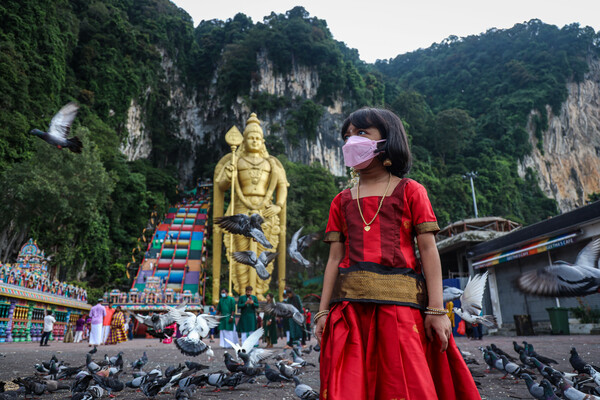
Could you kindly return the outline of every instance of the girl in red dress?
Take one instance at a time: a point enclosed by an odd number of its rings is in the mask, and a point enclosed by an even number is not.
[[[345,143],[343,150],[345,163],[359,171],[359,182],[355,187],[342,191],[332,201],[325,239],[330,245],[330,253],[325,272],[320,311],[314,318],[317,338],[321,341],[321,399],[333,400],[374,399],[421,399],[467,400],[480,398],[472,377],[453,340],[450,322],[443,307],[441,266],[434,235],[439,229],[425,188],[414,180],[404,178],[411,166],[411,155],[401,120],[388,110],[364,108],[352,113],[343,124],[342,133]],[[415,236],[421,260],[415,257]]]

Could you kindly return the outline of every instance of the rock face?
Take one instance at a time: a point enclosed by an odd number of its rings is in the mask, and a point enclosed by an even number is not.
[[[600,191],[600,60],[591,58],[588,62],[590,69],[581,83],[568,82],[568,99],[563,103],[559,115],[554,115],[548,106],[548,130],[543,133],[543,154],[538,148],[532,124],[527,128],[534,149],[530,155],[526,156],[519,167],[519,175],[524,176],[528,167],[537,172],[540,186],[546,195],[556,200],[562,213],[584,205],[589,194]]]
[[[239,97],[229,109],[224,110],[216,90],[218,69],[213,79],[205,101],[200,101],[196,91],[187,88],[175,64],[161,51],[164,82],[169,89],[169,101],[167,105],[178,128],[173,134],[189,144],[181,154],[177,165],[181,179],[190,184],[194,172],[193,168],[196,163],[198,146],[209,146],[217,151],[223,146],[225,133],[235,124],[242,131],[246,120],[254,110],[250,109],[243,98]],[[318,162],[334,174],[340,176],[346,173],[341,150],[342,141],[339,133],[344,117],[341,99],[336,99],[332,106],[325,108],[318,125],[316,138],[311,140],[300,138],[293,144],[286,139],[285,125],[290,109],[279,109],[264,115],[259,115],[265,136],[277,135],[284,144],[288,158],[295,162],[309,163]],[[267,93],[273,96],[307,100],[315,98],[320,84],[318,73],[315,69],[295,64],[287,74],[277,74],[266,53],[262,52],[257,54],[257,63],[259,70],[251,84],[251,93]],[[130,161],[149,156],[152,144],[144,124],[144,109],[136,102],[132,100],[126,129],[130,133],[120,149]]]

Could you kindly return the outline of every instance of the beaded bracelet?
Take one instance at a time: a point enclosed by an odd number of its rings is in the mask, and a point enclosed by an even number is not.
[[[426,307],[426,311],[434,312],[437,313],[441,313],[446,314],[448,310],[444,309],[430,307]]]
[[[323,310],[321,311],[320,311],[315,315],[313,319],[315,324],[317,323],[320,318],[329,314],[329,310]]]
[[[424,314],[431,315],[445,315],[448,313],[444,312],[444,313],[428,311],[425,311]]]

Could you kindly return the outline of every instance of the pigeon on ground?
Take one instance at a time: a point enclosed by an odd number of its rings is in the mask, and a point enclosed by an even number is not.
[[[38,129],[32,129],[29,133],[40,138],[49,144],[59,149],[66,148],[75,153],[82,153],[83,144],[78,137],[68,138],[71,126],[77,113],[79,107],[76,103],[70,102],[61,108],[57,114],[55,114],[50,123],[48,132],[44,132]]]
[[[110,378],[106,377],[101,377],[94,374],[92,377],[98,386],[102,387],[103,389],[107,391],[110,396],[114,392],[120,392],[125,388],[125,384],[117,379]]]
[[[515,341],[513,341],[513,347],[515,351],[516,352],[520,354],[522,352],[520,351],[525,351],[525,348],[521,346]]]
[[[86,356],[86,365],[90,373],[94,374],[100,371],[101,367],[97,363],[92,360],[92,356],[88,353]]]
[[[524,379],[528,389],[529,393],[535,398],[540,400],[544,400],[545,399],[544,394],[544,389],[540,384],[536,383],[530,375],[526,373],[522,373],[520,377]]]
[[[136,389],[141,387],[145,383],[153,381],[157,378],[158,378],[158,374],[146,374],[146,375],[133,378],[131,381],[125,382],[125,386]]]
[[[513,357],[498,347],[493,343],[491,343],[490,346],[495,353],[501,356],[503,355],[507,357],[510,361],[515,362],[516,360],[517,359]]]
[[[98,346],[94,345],[92,351],[91,349],[88,353],[93,355],[94,354],[97,352],[97,347]]]
[[[268,249],[274,248],[268,240],[264,234],[261,225],[265,220],[258,214],[253,214],[250,216],[243,214],[237,214],[232,216],[224,216],[215,219],[214,223],[223,229],[231,233],[241,235],[253,239]]]
[[[295,383],[295,393],[300,399],[307,400],[319,400],[319,394],[309,386],[300,382],[298,378],[294,376],[293,379]]]
[[[224,360],[226,368],[232,373],[234,373],[240,371],[243,366],[243,364],[235,361],[231,355],[226,351],[224,354]]]
[[[119,352],[117,356],[111,357],[109,360],[109,365],[113,366],[119,369],[122,369],[123,367],[123,351]]]
[[[557,396],[554,391],[551,384],[548,380],[544,379],[543,379],[540,384],[543,387],[544,391],[544,395],[543,399],[546,400],[560,400],[560,397]]]
[[[480,316],[482,305],[483,296],[487,280],[488,273],[487,271],[483,274],[479,274],[474,277],[470,277],[464,290],[460,298],[461,304],[461,308],[454,307],[453,309],[454,313],[467,322],[472,324],[477,323],[483,324],[489,328],[497,328],[496,318],[492,315]]]
[[[541,355],[536,352],[535,351],[532,344],[527,343],[525,346],[527,354],[531,357],[535,357],[536,358],[541,362],[547,365],[550,364],[558,364],[558,362],[550,358]]]
[[[193,398],[193,395],[196,389],[196,385],[194,384],[190,384],[192,385],[189,385],[184,388],[178,388],[178,389],[175,395],[175,399],[178,400],[188,400]]]
[[[184,363],[187,369],[194,372],[199,371],[203,369],[209,369],[210,367],[206,365],[201,364],[196,362],[189,361],[185,361]]]
[[[282,381],[283,382],[288,382],[293,380],[291,379],[286,377],[280,373],[276,370],[271,368],[267,363],[265,366],[265,375],[268,381],[266,385],[264,385],[265,387],[269,385],[269,384],[273,382],[276,383],[282,383],[282,387],[283,385]]]
[[[288,254],[293,261],[302,265],[307,268],[310,266],[310,262],[304,258],[302,254],[313,242],[319,238],[319,233],[314,233],[310,234],[300,237],[303,227],[302,227],[297,231],[295,232],[292,238],[288,247]]]
[[[208,375],[207,379],[207,383],[212,386],[216,387],[217,388],[213,391],[219,392],[221,387],[223,386],[224,381],[228,376],[228,374],[221,372],[216,372],[218,373],[213,373]]]
[[[131,365],[132,369],[136,370],[142,370],[144,365],[148,362],[148,360],[146,352],[144,350],[142,357],[131,363]]]
[[[569,361],[572,366],[574,370],[581,374],[586,372],[586,365],[590,365],[593,368],[598,371],[599,369],[596,367],[592,365],[585,362],[579,355],[575,347],[572,347],[570,352],[571,354]]]
[[[264,312],[281,318],[292,318],[295,323],[302,326],[304,322],[304,315],[295,307],[291,304],[280,302],[278,303],[268,303],[263,306],[262,309]]]
[[[574,388],[571,383],[568,382],[565,378],[561,378],[558,383],[557,386],[562,392],[563,397],[569,400],[600,400],[600,397],[595,396],[590,394],[586,394]]]
[[[590,376],[594,381],[595,384],[600,387],[600,372],[596,371],[591,365],[587,364],[584,369],[585,369],[586,373],[590,375]]]
[[[600,289],[600,265],[598,264],[600,251],[600,238],[596,238],[589,243],[580,251],[575,260],[574,264],[563,261],[556,261],[552,265],[525,273],[520,276],[517,281],[519,289],[524,292],[541,296],[556,297],[572,297],[583,296],[597,293]]]
[[[303,367],[308,366],[316,367],[316,365],[312,363],[310,363],[306,361],[298,355],[297,356],[296,352],[292,351],[291,354],[293,359],[293,363],[292,366],[298,365]]]
[[[87,373],[85,370],[86,374],[76,379],[71,386],[71,393],[85,392],[93,378],[91,374]]]
[[[278,252],[263,251],[257,259],[255,251],[239,251],[233,253],[233,258],[238,262],[253,267],[256,271],[258,276],[263,280],[267,280],[270,276],[270,274],[266,268],[268,264],[277,258]]]
[[[218,326],[221,316],[205,314],[196,314],[172,308],[168,314],[170,318],[178,324],[180,332],[185,336],[175,340],[176,347],[184,354],[191,356],[196,356],[210,349],[201,339],[208,336],[210,329]]]
[[[280,373],[284,376],[291,379],[292,378],[296,375],[298,375],[300,370],[298,368],[294,368],[288,365],[284,362],[280,361],[276,363],[276,365]]]

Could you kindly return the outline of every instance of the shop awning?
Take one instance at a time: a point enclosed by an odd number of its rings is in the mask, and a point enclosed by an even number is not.
[[[509,250],[491,255],[473,263],[473,268],[478,269],[493,266],[505,262],[537,254],[570,244],[575,242],[575,238],[580,232],[572,232],[566,234],[544,239],[531,243],[525,245],[519,248]]]

